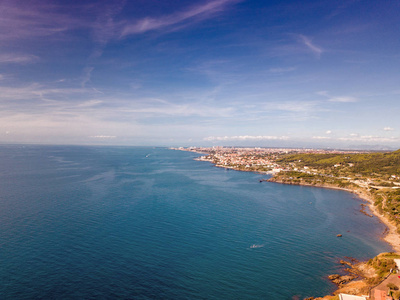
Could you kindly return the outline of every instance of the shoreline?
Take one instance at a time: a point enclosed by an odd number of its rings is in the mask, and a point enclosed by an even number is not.
[[[342,187],[338,186],[334,183],[317,183],[315,184],[299,181],[294,182],[283,180],[277,175],[281,172],[266,172],[254,170],[245,170],[230,166],[220,165],[209,159],[204,159],[204,156],[199,156],[194,160],[210,162],[213,166],[221,168],[247,172],[251,172],[271,176],[270,178],[260,180],[261,183],[263,181],[283,184],[305,186],[340,190],[351,193],[367,204],[362,203],[361,206],[360,212],[370,217],[374,216],[378,218],[378,221],[384,225],[385,229],[382,233],[378,234],[378,238],[382,240],[391,247],[393,253],[399,255],[400,253],[400,235],[396,223],[389,218],[390,217],[383,212],[381,213],[375,205],[374,197],[369,190],[361,186],[350,188]],[[346,279],[346,282],[342,283],[336,283],[328,276],[331,282],[337,284],[337,288],[329,295],[315,298],[313,297],[305,299],[333,300],[341,293],[355,295],[365,295],[365,289],[362,293],[362,289],[368,288],[369,293],[372,286],[368,281],[368,280],[372,279],[363,275],[364,269],[371,260],[377,258],[386,253],[381,253],[369,260],[359,262],[351,268],[350,275],[352,270],[356,274],[361,271],[355,278]],[[339,276],[339,278],[344,278],[350,276],[341,276],[337,274],[329,276]],[[366,205],[370,211],[370,214],[364,211]],[[192,151],[203,155],[208,153],[203,153],[196,151]],[[342,259],[339,263],[343,264]],[[361,275],[361,279],[357,276]]]
[[[216,167],[239,171],[248,172],[252,172],[260,174],[271,175],[271,178],[265,181],[274,183],[305,186],[340,190],[348,192],[357,195],[361,199],[368,203],[368,207],[372,214],[378,218],[380,222],[386,226],[386,230],[385,230],[380,238],[390,245],[393,251],[400,254],[400,235],[397,231],[396,225],[389,219],[378,211],[374,204],[374,200],[368,191],[362,190],[362,188],[359,190],[339,187],[331,184],[315,184],[299,183],[283,182],[276,179],[274,172],[262,172],[251,170],[242,170],[234,167],[230,167],[217,164],[210,160],[202,159],[203,156],[200,156],[194,159],[200,161],[204,161],[209,162]],[[204,155],[208,154],[207,153],[196,151],[189,151]]]
[[[302,183],[293,183],[281,182],[277,180],[273,176],[266,181],[280,184],[284,184],[304,186],[332,189],[341,190],[357,195],[361,199],[368,203],[368,207],[372,214],[378,218],[381,223],[385,225],[387,229],[383,234],[382,239],[391,246],[394,252],[400,254],[400,236],[397,232],[397,229],[394,223],[384,215],[379,212],[374,205],[374,201],[367,191],[344,188],[332,185],[317,185]]]

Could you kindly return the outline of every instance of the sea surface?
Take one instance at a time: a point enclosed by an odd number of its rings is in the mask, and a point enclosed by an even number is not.
[[[359,212],[362,201],[351,194],[343,191],[260,182],[266,175],[216,168],[211,163],[193,160],[200,154],[159,148],[55,146],[4,146],[0,147],[0,299],[300,299],[310,296],[320,296],[332,292],[336,287],[327,280],[327,274],[340,272],[338,260],[346,256],[364,259],[392,249],[379,238],[385,228],[375,217],[371,218]]]

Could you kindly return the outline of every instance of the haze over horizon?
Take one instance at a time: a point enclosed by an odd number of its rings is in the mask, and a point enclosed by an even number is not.
[[[152,0],[117,1],[21,1],[1,0],[0,5],[0,143],[75,144],[90,145],[211,146],[215,145],[358,148],[400,149],[400,1],[313,1],[201,0],[160,1]]]

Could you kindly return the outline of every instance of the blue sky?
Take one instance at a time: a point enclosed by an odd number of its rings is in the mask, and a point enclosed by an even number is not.
[[[182,0],[82,1],[36,1],[0,0],[0,143],[90,144],[183,146],[210,145],[332,147],[379,147],[400,148],[400,1],[329,1]]]

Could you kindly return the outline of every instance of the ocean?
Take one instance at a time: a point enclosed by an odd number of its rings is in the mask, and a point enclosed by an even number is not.
[[[159,148],[124,147],[1,145],[0,150],[0,299],[300,299],[311,296],[320,296],[331,293],[336,287],[327,280],[327,275],[341,271],[338,261],[346,256],[367,259],[392,248],[380,239],[385,228],[376,217],[370,218],[359,211],[362,200],[351,194],[343,191],[260,182],[266,175],[218,168],[209,163],[193,160],[200,154]]]

